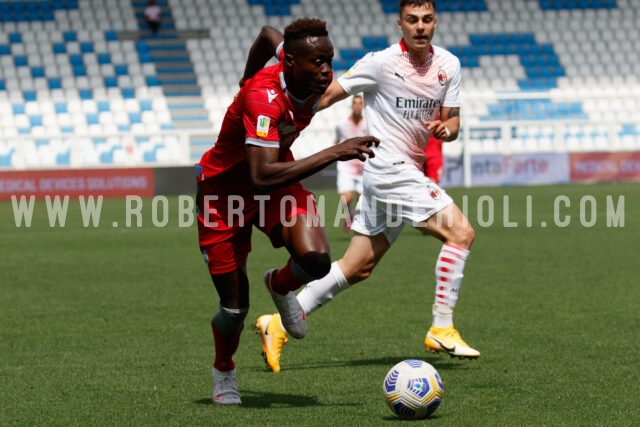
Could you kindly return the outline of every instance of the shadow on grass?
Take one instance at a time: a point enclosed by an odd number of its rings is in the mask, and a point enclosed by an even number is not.
[[[279,408],[302,407],[325,406],[318,401],[316,397],[303,395],[263,392],[249,391],[240,389],[242,403],[239,407],[264,408]],[[199,399],[194,402],[198,404],[213,404],[210,397],[205,399]]]
[[[438,356],[433,356],[419,357],[414,354],[410,356],[390,356],[371,359],[337,360],[333,360],[325,362],[303,364],[297,363],[283,365],[280,371],[287,371],[334,368],[347,367],[372,366],[377,365],[390,367],[403,360],[412,359],[419,359],[431,364],[439,371],[462,370],[467,370],[470,364],[475,363],[475,360],[462,360],[444,355]],[[266,369],[256,369],[255,371],[271,372]]]

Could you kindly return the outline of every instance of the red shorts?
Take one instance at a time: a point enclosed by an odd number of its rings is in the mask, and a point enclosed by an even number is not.
[[[274,247],[280,247],[284,245],[275,229],[279,225],[287,222],[297,215],[304,214],[318,216],[315,197],[311,192],[304,189],[300,183],[295,183],[265,194],[256,194],[252,189],[238,192],[239,194],[224,193],[230,179],[211,178],[198,183],[198,192],[197,197],[199,245],[211,274],[223,274],[237,270],[244,264],[251,249],[252,226],[255,226],[268,236]]]

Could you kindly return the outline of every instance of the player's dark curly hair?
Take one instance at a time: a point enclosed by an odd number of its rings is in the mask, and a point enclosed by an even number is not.
[[[289,51],[289,48],[297,41],[306,39],[308,37],[319,37],[328,36],[328,31],[326,26],[326,22],[316,18],[300,18],[287,25],[284,30],[284,48],[285,52]]]
[[[400,0],[399,5],[399,14],[401,15],[403,8],[407,6],[423,6],[428,4],[432,6],[434,12],[436,12],[436,1],[434,0]]]

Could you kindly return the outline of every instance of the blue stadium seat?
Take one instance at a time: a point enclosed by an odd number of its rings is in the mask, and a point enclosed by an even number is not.
[[[141,111],[152,111],[152,104],[150,100],[140,100],[139,102]]]
[[[138,123],[142,123],[142,121],[141,114],[136,112],[130,112],[129,115],[129,120],[131,124]]]
[[[8,34],[9,43],[13,44],[22,43],[22,39],[21,34],[16,32],[13,32]]]
[[[103,53],[99,53],[97,54],[97,58],[98,64],[107,64],[111,63],[111,57],[110,53],[104,52]]]
[[[99,121],[98,114],[92,113],[90,113],[86,115],[87,123],[89,125],[99,124]]]
[[[69,57],[70,64],[75,67],[78,66],[84,66],[84,61],[82,55],[78,54],[70,54]]]
[[[80,66],[74,66],[73,68],[73,72],[74,76],[78,77],[87,76],[86,68],[82,65]]]
[[[93,99],[93,93],[92,89],[80,89],[79,91],[79,95],[80,99],[85,100],[89,100]]]
[[[80,45],[80,51],[83,53],[93,53],[94,51],[94,46],[92,42],[81,42]]]
[[[67,113],[68,111],[66,102],[55,102],[54,107],[56,113],[59,114]]]
[[[42,116],[38,115],[32,115],[34,116],[29,116],[30,125],[33,127],[36,126],[42,126],[43,122],[42,121]]]
[[[57,153],[56,156],[56,164],[60,166],[70,166],[71,150],[70,148],[65,151],[61,153]]]
[[[66,45],[63,43],[54,43],[53,46],[53,53],[55,54],[59,54],[66,53]]]
[[[116,41],[118,40],[118,36],[116,31],[112,30],[106,30],[104,34],[105,36],[105,40],[108,41]]]
[[[48,82],[49,89],[60,89],[62,88],[61,79],[59,78],[50,78],[49,77]]]
[[[110,88],[117,87],[118,85],[117,78],[113,76],[109,76],[104,78],[104,83],[106,88]]]
[[[23,98],[25,101],[26,102],[33,102],[37,100],[37,95],[35,91],[30,90],[27,90],[23,91]]]
[[[33,78],[40,78],[45,77],[44,68],[39,66],[38,66],[31,68],[31,74]]]
[[[152,76],[147,76],[145,77],[147,86],[151,87],[155,87],[160,86],[160,82],[157,76],[156,76],[150,75]]]
[[[110,105],[108,101],[103,100],[99,100],[98,102],[97,100],[97,108],[98,112],[105,112],[110,111]]]
[[[125,99],[135,99],[135,90],[132,88],[123,88],[121,89],[122,97]]]
[[[14,56],[14,65],[17,67],[28,66],[28,61],[26,56],[22,55],[16,55],[18,56]]]
[[[75,31],[65,31],[63,34],[63,38],[65,42],[76,42],[77,40],[77,35]]]
[[[128,75],[128,69],[126,64],[116,64],[114,67],[115,72],[116,76]]]

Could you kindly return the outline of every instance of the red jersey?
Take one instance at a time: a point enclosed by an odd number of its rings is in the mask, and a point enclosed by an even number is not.
[[[245,144],[279,148],[279,161],[293,161],[293,156],[290,147],[303,129],[307,127],[316,111],[320,99],[320,95],[313,95],[305,100],[299,100],[287,91],[283,73],[283,62],[262,69],[246,82],[226,112],[217,141],[213,147],[204,154],[199,164],[203,169],[198,179],[203,180],[235,170],[234,176],[247,177],[239,182],[235,180],[227,184],[236,189],[252,187],[246,156]],[[246,173],[239,173],[242,169],[246,169]]]

